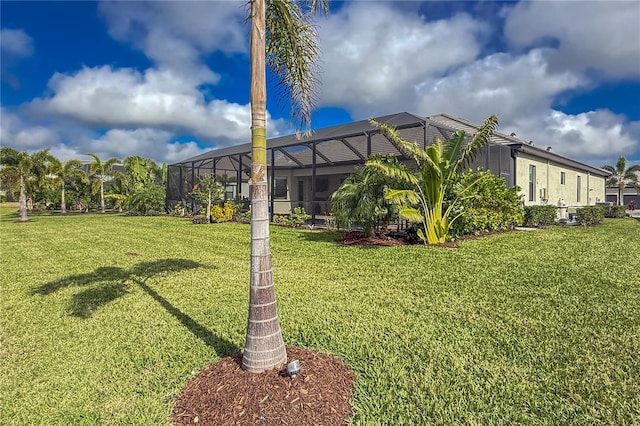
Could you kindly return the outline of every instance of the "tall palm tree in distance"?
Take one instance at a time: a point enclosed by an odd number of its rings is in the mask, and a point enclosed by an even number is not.
[[[73,178],[86,179],[86,174],[83,169],[81,161],[74,159],[63,163],[57,159],[54,158],[51,167],[51,172],[54,176],[54,183],[61,187],[61,214],[66,214],[65,188],[69,180]]]
[[[92,185],[92,191],[94,194],[100,191],[100,205],[101,213],[105,213],[105,207],[104,184],[113,173],[112,169],[113,165],[117,163],[118,159],[116,158],[111,158],[103,162],[95,153],[88,153],[87,155],[92,157],[94,161],[89,164],[89,175],[95,179]]]
[[[28,221],[27,211],[26,184],[27,179],[31,176],[31,171],[33,164],[31,156],[25,152],[21,152],[9,147],[2,147],[0,151],[0,164],[4,167],[0,171],[4,186],[12,188],[19,187],[19,210],[18,210],[20,221],[24,222]]]
[[[607,180],[607,186],[612,187],[617,187],[618,191],[618,197],[617,199],[618,205],[624,205],[624,199],[623,201],[625,187],[630,186],[634,187],[640,194],[640,183],[638,173],[640,173],[640,165],[636,165],[626,168],[626,161],[625,157],[619,157],[615,166],[607,165],[602,166],[601,168],[611,173],[610,177]]]
[[[242,365],[245,370],[256,373],[279,367],[288,360],[277,312],[270,248],[269,231],[266,127],[266,62],[279,80],[280,86],[289,97],[292,103],[293,118],[309,130],[311,114],[316,95],[317,81],[315,75],[318,52],[318,36],[311,22],[311,18],[320,3],[324,12],[328,12],[328,0],[249,0],[250,50],[251,76],[250,91],[251,119],[252,163],[250,182],[251,212],[251,242],[250,297],[247,330]]]

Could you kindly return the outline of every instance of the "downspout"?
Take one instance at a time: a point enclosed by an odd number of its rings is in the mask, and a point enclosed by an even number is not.
[[[315,224],[316,215],[315,211],[316,211],[315,207],[316,195],[316,142],[313,142],[312,147],[312,169],[311,192],[311,196],[312,200],[311,204],[312,208],[311,219],[311,224]]]
[[[270,209],[270,222],[273,222],[275,203],[274,197],[275,187],[275,158],[274,151],[275,150],[271,149],[271,164],[270,189],[269,193]]]

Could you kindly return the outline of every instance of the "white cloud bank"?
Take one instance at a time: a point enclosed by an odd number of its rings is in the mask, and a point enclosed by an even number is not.
[[[356,2],[348,5],[322,23],[323,81],[322,104],[347,108],[356,119],[400,111],[408,111],[423,115],[445,112],[480,123],[491,114],[498,114],[504,134],[515,131],[521,137],[576,159],[600,165],[622,155],[640,155],[640,124],[606,110],[590,111],[575,115],[559,112],[551,107],[558,96],[569,91],[586,90],[599,84],[593,72],[605,79],[640,78],[640,2],[525,2],[504,10],[504,37],[515,50],[482,56],[486,38],[491,36],[488,24],[461,13],[448,19],[430,22],[397,9],[393,3]],[[555,42],[544,45],[551,38]]]

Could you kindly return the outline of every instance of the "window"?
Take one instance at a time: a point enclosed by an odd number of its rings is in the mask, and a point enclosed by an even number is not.
[[[536,187],[536,166],[532,165],[529,165],[529,201],[535,201]]]
[[[577,176],[576,180],[577,186],[577,197],[576,199],[578,203],[581,202],[581,176]]]
[[[560,184],[563,185],[566,183],[566,176],[565,172],[560,172]]]
[[[285,177],[275,177],[275,185],[273,197],[275,199],[286,199],[287,197],[287,178]]]

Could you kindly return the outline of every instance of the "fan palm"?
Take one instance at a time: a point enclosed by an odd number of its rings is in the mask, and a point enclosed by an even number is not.
[[[51,166],[51,174],[54,175],[54,184],[61,188],[61,214],[66,214],[65,188],[69,180],[75,178],[86,180],[87,176],[83,169],[82,163],[78,160],[73,159],[63,163],[57,159],[53,159]]]
[[[602,169],[610,172],[611,174],[607,181],[607,186],[612,187],[617,187],[618,193],[618,205],[624,205],[623,195],[624,189],[628,186],[633,186],[640,194],[640,181],[637,173],[640,173],[640,164],[626,168],[626,161],[625,157],[619,157],[619,158],[615,166],[607,165],[602,166]]]
[[[92,184],[92,193],[96,194],[99,190],[100,194],[100,205],[101,213],[105,213],[105,203],[104,184],[108,179],[108,177],[113,175],[112,166],[118,162],[118,158],[111,158],[103,162],[96,154],[88,153],[87,155],[93,158],[94,161],[90,163],[89,170],[89,174],[94,180]]]
[[[249,0],[250,48],[251,78],[250,88],[252,161],[250,183],[252,209],[251,224],[250,299],[246,339],[242,365],[244,369],[257,373],[277,367],[286,362],[286,352],[277,313],[270,248],[269,230],[266,129],[266,62],[278,78],[281,87],[291,100],[294,119],[309,128],[312,109],[316,93],[315,64],[318,56],[317,33],[310,20],[319,3],[327,14],[328,2],[324,0]]]
[[[388,189],[386,197],[400,207],[398,214],[408,220],[422,223],[424,230],[418,229],[418,236],[427,244],[436,244],[445,242],[451,225],[457,217],[450,218],[450,213],[457,202],[465,193],[479,182],[483,175],[464,183],[465,188],[457,188],[457,195],[444,210],[444,199],[448,189],[457,181],[456,177],[473,161],[480,150],[487,145],[498,124],[497,116],[490,116],[468,142],[464,130],[455,131],[447,142],[437,138],[434,144],[423,150],[418,144],[402,140],[393,127],[372,120],[372,124],[379,127],[382,133],[400,147],[400,149],[416,163],[417,171],[412,170],[406,165],[399,162],[394,164],[382,161],[378,158],[372,158],[366,161],[366,167],[372,167],[386,175],[404,182],[413,189]]]

